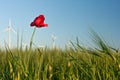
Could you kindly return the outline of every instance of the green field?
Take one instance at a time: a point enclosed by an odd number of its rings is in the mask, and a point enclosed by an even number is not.
[[[97,48],[84,48],[84,47],[80,45],[79,41],[77,38],[75,43],[71,42],[72,46],[68,48],[63,49],[57,48],[52,49],[47,47],[44,49],[38,48],[34,49],[30,48],[26,48],[25,50],[22,50],[22,48],[18,49],[12,49],[6,48],[4,51],[0,50],[0,80],[120,80],[120,55],[119,51],[111,47],[104,42],[100,37],[95,34],[94,35],[94,41],[97,46]]]

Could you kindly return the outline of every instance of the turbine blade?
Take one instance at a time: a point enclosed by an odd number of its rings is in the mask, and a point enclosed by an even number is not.
[[[9,19],[9,26],[7,27],[11,27],[12,26],[11,21],[11,19]]]
[[[6,29],[2,31],[5,32],[9,31],[9,28],[6,28]]]
[[[16,35],[17,33],[12,27],[11,29]]]
[[[28,44],[24,43],[21,44],[24,46],[28,46]]]
[[[53,40],[54,38],[54,40],[58,38],[56,36],[52,34],[51,36]]]

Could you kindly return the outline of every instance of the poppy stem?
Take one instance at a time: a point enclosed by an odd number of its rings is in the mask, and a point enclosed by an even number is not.
[[[34,30],[31,37],[30,42],[30,50],[31,50],[33,42],[33,38],[36,30],[36,27],[34,27]]]

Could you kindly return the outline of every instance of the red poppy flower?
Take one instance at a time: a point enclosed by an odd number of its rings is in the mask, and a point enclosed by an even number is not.
[[[31,22],[30,26],[36,26],[38,28],[45,27],[49,27],[47,26],[49,25],[44,23],[45,18],[44,15],[39,15],[39,16],[35,18],[33,22]]]

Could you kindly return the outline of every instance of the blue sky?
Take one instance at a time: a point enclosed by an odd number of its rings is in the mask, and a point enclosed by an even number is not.
[[[90,29],[91,28],[97,32],[99,34],[111,45],[116,48],[120,47],[120,36],[119,38],[120,32],[120,4],[120,0],[28,0],[18,0],[20,1],[15,0],[9,1],[11,0],[1,0],[0,3],[0,45],[3,46],[5,41],[7,44],[7,38],[8,34],[7,32],[3,32],[3,30],[7,28],[8,24],[8,20],[11,19],[12,23],[12,27],[19,33],[19,37],[13,33],[11,33],[11,45],[15,46],[17,42],[17,37],[21,38],[22,34],[23,35],[23,39],[22,37],[23,42],[29,44],[30,38],[32,34],[33,30],[34,29],[30,27],[30,23],[34,20],[34,18],[40,14],[44,14],[46,19],[45,22],[49,24],[48,28],[43,28],[37,29],[34,38],[34,43],[37,45],[43,45],[52,46],[52,43],[51,34],[57,35],[56,44],[59,47],[64,46],[70,40],[75,41],[75,39],[78,35],[81,44],[90,46],[91,44],[92,46],[91,40],[92,42],[91,37],[89,33]]]

